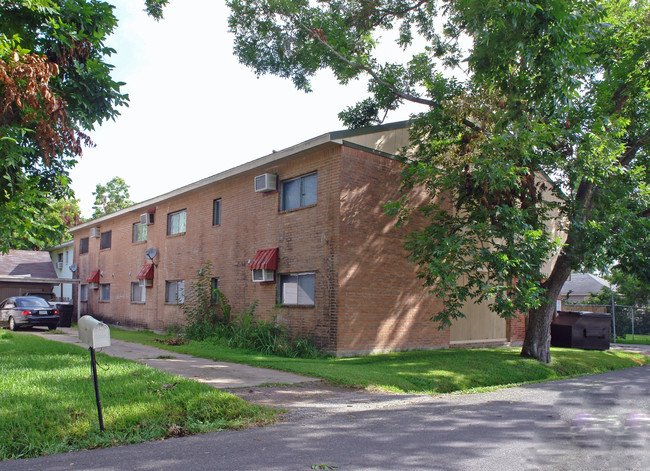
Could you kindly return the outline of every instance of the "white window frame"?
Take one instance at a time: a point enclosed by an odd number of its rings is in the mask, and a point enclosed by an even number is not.
[[[138,282],[131,282],[131,303],[142,304],[146,302],[146,289],[144,285],[142,285]],[[138,293],[139,299],[136,299],[136,293]]]
[[[165,304],[182,304],[184,301],[184,280],[169,280],[165,282]]]
[[[88,285],[86,284],[80,284],[79,286],[80,292],[79,294],[81,303],[82,302],[87,302],[88,300]]]
[[[99,286],[99,301],[102,302],[110,302],[110,286],[112,286],[108,283],[101,283]]]
[[[167,236],[171,235],[182,234],[186,233],[187,221],[187,209],[177,211],[167,214]],[[178,222],[174,221],[178,218]]]
[[[279,292],[280,304],[290,306],[315,306],[315,272],[306,272],[304,273],[296,273],[280,274],[279,279]]]
[[[317,203],[317,193],[318,185],[317,172],[311,172],[313,173],[306,174],[296,178],[285,180],[280,182],[280,210],[284,211],[296,209],[313,205]],[[287,186],[293,184],[298,184],[300,193],[298,205],[289,207],[286,200]],[[315,177],[315,185],[313,190],[315,199],[313,201],[305,200],[306,194],[306,190],[305,185],[310,177]]]
[[[132,242],[134,243],[143,242],[147,241],[148,231],[147,224],[142,224],[138,222],[133,224],[132,235]],[[142,235],[144,238],[138,238],[138,235]]]

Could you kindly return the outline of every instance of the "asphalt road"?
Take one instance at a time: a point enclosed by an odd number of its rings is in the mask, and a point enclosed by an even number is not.
[[[345,403],[327,413],[308,415],[271,426],[235,432],[221,432],[108,449],[77,452],[36,459],[0,462],[0,470],[84,470],[88,471],[131,470],[303,470],[320,469],[355,470],[572,470],[650,470],[650,365],[611,373],[469,395],[415,396],[379,403],[347,397]]]

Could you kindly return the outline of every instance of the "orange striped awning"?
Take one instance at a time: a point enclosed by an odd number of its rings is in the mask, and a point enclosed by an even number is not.
[[[91,274],[87,277],[86,282],[89,283],[99,283],[100,279],[100,270],[95,270],[91,272]]]
[[[255,255],[248,264],[248,268],[252,270],[264,269],[273,270],[277,270],[278,262],[278,256],[279,248],[272,248],[270,249],[266,249],[258,250]]]
[[[137,276],[137,280],[144,279],[153,280],[154,278],[154,265],[152,264],[146,264],[144,265],[143,265]]]

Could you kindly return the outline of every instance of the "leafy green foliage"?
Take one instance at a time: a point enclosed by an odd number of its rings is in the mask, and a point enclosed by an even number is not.
[[[81,154],[83,145],[92,145],[85,132],[108,119],[115,119],[118,114],[117,108],[127,103],[128,97],[120,91],[121,84],[111,79],[112,66],[105,61],[114,51],[103,44],[117,24],[112,5],[102,1],[66,0],[19,0],[0,3],[0,161],[3,177],[0,181],[0,216],[3,226],[0,236],[0,250],[29,245],[42,246],[44,239],[55,238],[54,233],[59,232],[59,239],[66,227],[50,217],[49,202],[71,197],[68,173]]]
[[[525,311],[530,316],[522,354],[550,362],[549,326],[558,292],[571,271],[606,267],[616,259],[625,271],[650,281],[650,172],[648,168],[650,137],[650,8],[647,0],[633,1],[558,0],[494,1],[457,0],[446,2],[396,0],[309,2],[301,0],[230,0],[230,28],[235,36],[235,54],[258,74],[270,73],[291,79],[297,88],[310,92],[310,80],[318,70],[329,68],[341,83],[366,77],[369,96],[339,115],[348,126],[358,127],[382,121],[388,112],[406,101],[423,104],[422,112],[412,117],[412,147],[402,156],[404,189],[426,189],[429,201],[419,206],[405,198],[386,206],[401,222],[424,217],[427,223],[407,237],[406,246],[426,286],[444,302],[444,309],[433,316],[443,329],[462,315],[463,304],[488,299],[490,308],[506,318]],[[379,39],[394,32],[405,53],[394,62],[380,61]]]
[[[239,314],[233,314],[231,305],[225,294],[212,286],[212,263],[208,259],[198,272],[196,280],[192,282],[190,288],[186,293],[183,308],[186,320],[185,334],[187,338],[199,341],[205,340],[230,347],[257,351],[265,354],[292,357],[314,358],[322,355],[309,339],[292,337],[285,327],[277,323],[275,314],[268,320],[260,319],[256,316],[257,300]]]
[[[129,190],[129,186],[121,177],[116,176],[104,185],[100,184],[96,184],[96,190],[92,193],[95,197],[95,201],[92,207],[94,210],[92,217],[94,219],[102,216],[133,205],[133,203],[130,199]]]

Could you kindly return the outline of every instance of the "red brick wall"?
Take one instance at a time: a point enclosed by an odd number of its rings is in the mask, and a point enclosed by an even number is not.
[[[508,324],[508,341],[517,344],[522,343],[525,337],[526,323],[526,315],[522,313],[518,313],[516,317],[511,319],[507,320]]]
[[[389,158],[331,143],[296,155],[171,198],[151,206],[155,211],[155,224],[148,226],[148,241],[132,243],[132,227],[144,209],[134,210],[99,223],[102,231],[112,230],[112,248],[99,251],[99,238],[90,238],[89,254],[79,255],[79,238],[89,236],[89,228],[75,231],[75,254],[79,269],[78,276],[84,281],[94,268],[104,271],[100,282],[112,284],[110,302],[98,302],[99,290],[89,290],[89,301],[82,304],[81,314],[90,313],[111,323],[157,330],[183,323],[184,318],[179,304],[165,304],[165,280],[185,280],[186,293],[205,260],[212,260],[214,276],[220,279],[220,287],[238,313],[258,300],[256,314],[269,320],[273,315],[292,332],[313,337],[318,345],[340,355],[377,351],[445,347],[449,346],[449,329],[440,330],[429,318],[441,309],[441,302],[429,295],[416,275],[416,266],[407,262],[401,233],[394,228],[395,220],[386,216],[381,206],[388,201],[399,197],[401,164]],[[258,249],[279,247],[279,273],[315,272],[315,306],[274,308],[277,301],[277,283],[253,283],[247,264]],[[266,172],[278,174],[280,181],[314,172],[318,173],[317,205],[289,211],[279,211],[279,192],[254,193],[254,177]],[[158,250],[153,286],[146,289],[146,303],[132,303],[130,289],[146,259],[144,253],[151,246]],[[187,230],[184,235],[167,236],[167,213],[187,209]],[[221,226],[212,226],[212,206],[215,198],[222,200]],[[523,339],[523,320],[512,320],[510,328],[512,340]],[[411,195],[416,199],[425,197],[415,192]]]
[[[395,230],[395,219],[386,217],[381,206],[388,201],[399,197],[401,165],[396,160],[345,147],[341,167],[341,246],[337,256],[339,284],[338,354],[351,354],[377,351],[440,347],[449,345],[449,329],[438,330],[438,325],[429,319],[441,308],[440,302],[428,294],[421,281],[416,276],[416,266],[407,262],[400,231]]]
[[[336,275],[332,255],[338,236],[338,145],[327,145],[316,150],[277,162],[273,166],[243,173],[189,193],[185,193],[155,205],[155,224],[148,226],[147,242],[132,243],[132,225],[139,221],[141,209],[100,223],[101,231],[112,230],[112,248],[99,251],[99,239],[90,238],[89,254],[79,255],[79,238],[89,236],[90,229],[76,231],[75,236],[75,251],[80,269],[78,275],[84,281],[93,269],[103,269],[101,283],[111,283],[111,302],[98,302],[99,290],[89,290],[89,301],[81,314],[90,313],[109,322],[151,329],[162,329],[185,321],[179,305],[165,303],[165,280],[185,280],[186,292],[205,260],[212,260],[213,275],[220,279],[220,288],[229,299],[236,314],[258,300],[257,315],[268,318],[274,315],[293,332],[312,335],[320,346],[335,350],[336,298]],[[275,311],[277,287],[275,283],[253,283],[247,264],[258,249],[279,247],[279,273],[316,272],[315,307],[286,307]],[[279,193],[254,193],[254,177],[265,172],[278,173],[280,179],[287,179],[318,171],[317,205],[290,211],[279,211]],[[149,246],[158,249],[153,286],[146,289],[146,304],[130,303],[130,288],[143,264],[147,263],[144,253]],[[185,234],[167,236],[167,213],[187,209],[187,229]],[[222,199],[221,226],[212,226],[212,206],[215,198]]]

